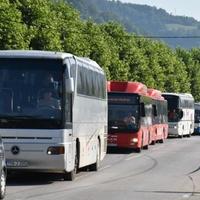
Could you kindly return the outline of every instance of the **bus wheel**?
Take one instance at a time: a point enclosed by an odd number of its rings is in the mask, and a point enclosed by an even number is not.
[[[148,145],[145,145],[143,148],[143,149],[148,150]]]
[[[155,145],[156,143],[156,141],[154,139],[151,143],[151,145]]]
[[[89,171],[98,171],[98,170],[100,163],[100,143],[99,139],[97,145],[96,162],[95,163],[88,166]]]
[[[134,150],[138,153],[141,153],[141,147],[139,147]]]
[[[160,141],[159,139],[159,143],[164,143],[164,139],[161,139]]]
[[[66,181],[73,181],[74,180],[76,175],[78,171],[78,165],[79,161],[78,154],[78,149],[77,147],[75,155],[75,159],[74,170],[70,172],[65,172],[63,176],[63,179]]]
[[[177,137],[182,139],[183,137],[183,135],[180,135]]]
[[[5,197],[6,189],[6,174],[4,170],[2,170],[0,178],[0,199],[3,199]]]
[[[190,132],[187,136],[187,137],[191,137],[191,133]]]

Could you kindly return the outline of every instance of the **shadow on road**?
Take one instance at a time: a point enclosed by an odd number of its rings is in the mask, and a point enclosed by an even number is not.
[[[56,181],[62,181],[62,175],[60,174],[41,173],[34,172],[34,173],[29,172],[31,173],[26,172],[26,173],[19,172],[17,173],[12,173],[8,175],[7,180],[7,185],[10,186],[17,186],[22,185],[20,186],[27,185],[42,185],[51,184],[55,182]]]
[[[118,148],[114,147],[108,147],[107,150],[107,154],[128,154],[135,153],[137,152],[133,149]]]

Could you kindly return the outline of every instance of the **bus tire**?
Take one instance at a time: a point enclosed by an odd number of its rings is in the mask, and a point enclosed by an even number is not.
[[[137,153],[141,153],[141,151],[143,148],[143,134],[142,137],[141,146],[136,148],[135,150]]]
[[[138,153],[141,153],[141,147],[139,147],[134,150]]]
[[[65,172],[63,176],[64,181],[73,181],[74,180],[77,173],[78,172],[79,160],[78,151],[79,153],[78,149],[78,145],[76,145],[76,149],[75,158],[74,170],[70,172]]]
[[[143,146],[144,151],[145,150],[148,150],[149,146],[147,145]]]
[[[181,135],[179,135],[178,138],[182,139],[183,138],[183,134]]]
[[[186,136],[190,138],[191,137],[191,133],[190,133]]]
[[[159,140],[159,143],[164,143],[164,139],[163,138]]]
[[[0,180],[0,199],[3,199],[5,197],[6,191],[6,174],[4,169],[2,169]]]
[[[89,171],[98,171],[98,170],[100,163],[100,142],[98,138],[97,149],[96,155],[97,153],[96,158],[96,162],[95,163],[88,166]]]
[[[75,179],[75,175],[73,171],[69,172],[65,172],[63,176],[64,181],[73,181]]]

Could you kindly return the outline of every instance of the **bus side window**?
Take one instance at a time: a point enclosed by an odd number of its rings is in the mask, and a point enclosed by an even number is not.
[[[153,116],[157,116],[158,115],[156,105],[153,105]]]
[[[145,107],[144,103],[141,103],[140,106],[140,113],[141,117],[145,117]]]

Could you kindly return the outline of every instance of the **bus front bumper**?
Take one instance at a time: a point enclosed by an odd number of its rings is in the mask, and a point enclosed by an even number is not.
[[[35,171],[58,172],[62,172],[66,170],[66,159],[67,159],[65,154],[61,154],[55,155],[48,154],[48,150],[47,152],[48,147],[44,147],[45,145],[46,144],[41,144],[33,147],[33,146],[26,147],[25,145],[21,146],[20,145],[11,146],[7,146],[6,144],[6,165],[8,170],[28,170]],[[16,155],[14,151],[18,148],[15,147],[19,147],[19,151]]]

